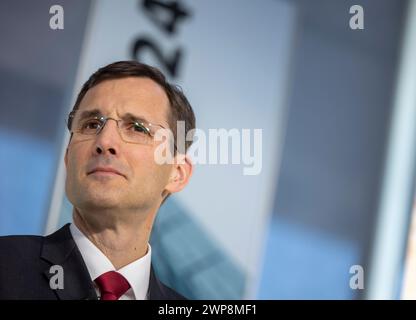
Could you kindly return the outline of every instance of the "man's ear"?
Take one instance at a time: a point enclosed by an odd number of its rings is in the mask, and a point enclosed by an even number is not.
[[[193,172],[193,165],[191,159],[185,155],[179,154],[175,157],[176,162],[174,164],[170,175],[168,184],[166,185],[165,190],[169,194],[178,192],[182,190],[188,183]]]

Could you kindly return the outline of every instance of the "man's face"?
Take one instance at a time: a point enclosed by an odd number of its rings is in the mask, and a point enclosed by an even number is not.
[[[167,164],[159,165],[154,161],[155,144],[148,145],[127,143],[123,141],[118,131],[116,122],[109,119],[99,134],[91,136],[87,141],[75,133],[70,141],[65,158],[67,172],[66,185],[66,192],[69,200],[76,208],[83,209],[147,210],[158,207],[162,199],[162,195],[169,180],[172,166]],[[83,112],[98,109],[102,115],[116,119],[121,119],[128,113],[162,126],[168,128],[169,101],[164,91],[157,83],[147,78],[131,77],[105,81],[90,89],[81,101],[77,115]],[[119,173],[107,172],[113,170]]]

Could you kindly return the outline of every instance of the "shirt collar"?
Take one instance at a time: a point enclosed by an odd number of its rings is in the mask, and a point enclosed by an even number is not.
[[[130,284],[133,291],[134,299],[139,300],[146,300],[149,285],[151,262],[151,247],[149,243],[147,252],[144,256],[117,270],[115,268],[109,259],[105,256],[103,252],[96,247],[79,229],[73,222],[70,226],[70,230],[73,238],[83,258],[89,273],[92,280],[94,280],[102,274],[109,271],[116,271],[123,275]]]

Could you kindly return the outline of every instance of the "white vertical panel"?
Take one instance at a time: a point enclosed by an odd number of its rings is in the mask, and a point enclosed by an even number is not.
[[[380,199],[378,218],[370,268],[366,275],[368,279],[368,285],[366,299],[393,299],[399,284],[401,271],[402,257],[406,238],[407,224],[413,197],[412,190],[415,166],[416,134],[416,9],[416,1],[410,1],[406,24],[394,103],[394,111],[391,124],[383,183]]]

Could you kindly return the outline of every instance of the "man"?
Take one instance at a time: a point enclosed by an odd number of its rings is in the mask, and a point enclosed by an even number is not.
[[[192,173],[192,165],[185,153],[191,142],[187,141],[181,151],[172,142],[166,150],[176,161],[164,162],[157,161],[156,153],[164,141],[156,138],[157,130],[172,130],[176,142],[176,130],[178,121],[185,122],[185,134],[195,128],[195,118],[192,108],[181,90],[167,82],[164,76],[155,68],[133,61],[122,61],[105,66],[92,75],[82,88],[68,119],[68,127],[71,134],[65,156],[67,197],[73,205],[73,221],[47,237],[29,236],[14,236],[0,237],[0,299],[97,299],[106,300],[129,299],[182,299],[183,297],[161,283],[156,277],[151,266],[151,249],[148,243],[151,230],[158,209],[170,194],[181,191],[187,184]],[[58,277],[61,273],[64,279],[60,286]],[[164,140],[170,143],[173,139]]]

